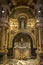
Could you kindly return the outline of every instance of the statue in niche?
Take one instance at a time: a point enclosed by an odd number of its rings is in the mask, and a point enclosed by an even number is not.
[[[21,38],[21,47],[26,47],[26,46],[25,42],[23,38]]]
[[[25,16],[22,16],[19,21],[20,21],[20,25],[19,23],[21,29],[24,29],[26,26],[26,20]]]
[[[23,21],[21,21],[21,29],[24,29],[24,26],[25,22]]]

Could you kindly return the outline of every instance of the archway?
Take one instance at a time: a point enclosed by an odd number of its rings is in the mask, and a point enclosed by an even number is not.
[[[30,35],[27,34],[29,33],[20,32],[22,33],[18,33],[13,39],[12,44],[13,54],[14,58],[21,59],[27,59],[31,57],[32,55],[33,57],[33,41]]]
[[[12,43],[12,47],[14,47],[14,43],[17,42],[21,41],[21,38],[23,38],[25,42],[29,42],[29,40],[30,40],[32,47],[33,45],[33,41],[30,35],[27,34],[29,33],[20,32],[22,33],[19,33],[16,35],[15,36],[13,39]]]

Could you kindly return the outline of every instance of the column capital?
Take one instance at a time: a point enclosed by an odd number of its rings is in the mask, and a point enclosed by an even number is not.
[[[42,30],[43,28],[43,22],[37,22],[35,25],[35,26],[38,30]]]

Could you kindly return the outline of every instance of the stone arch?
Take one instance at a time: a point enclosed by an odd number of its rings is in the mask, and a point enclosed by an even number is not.
[[[23,31],[24,32],[20,31],[16,33],[12,36],[12,40],[11,45],[13,41],[16,36],[20,33],[25,33],[29,36],[30,36],[33,42],[33,47],[35,48],[36,47],[35,44],[35,37],[31,32]]]
[[[18,39],[18,35],[20,37],[21,34],[23,36],[24,34],[25,38],[28,37],[30,39],[32,47],[33,45],[33,41],[31,37],[31,36],[26,33],[22,32],[21,32],[17,34],[16,34],[14,38],[13,39],[12,43],[12,47],[14,47],[14,43],[16,38]]]
[[[32,46],[30,48],[31,49],[31,56],[33,56],[36,57],[36,52],[35,52],[35,48],[34,48],[34,37],[32,37],[33,35],[32,34],[30,35],[30,33],[26,33],[26,32],[20,32],[18,33],[13,37],[13,40],[12,40],[12,50],[14,47],[15,40],[16,38],[19,40],[20,38],[18,39],[18,36],[20,36],[20,35],[24,35],[26,39],[27,38],[28,40],[30,39],[30,45]],[[26,37],[27,36],[27,37]]]

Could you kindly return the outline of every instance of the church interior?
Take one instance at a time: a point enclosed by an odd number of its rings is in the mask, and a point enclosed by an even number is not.
[[[0,65],[43,65],[43,0],[0,0]]]

